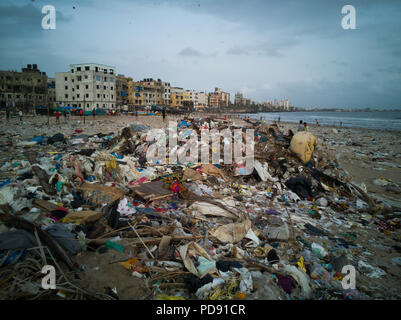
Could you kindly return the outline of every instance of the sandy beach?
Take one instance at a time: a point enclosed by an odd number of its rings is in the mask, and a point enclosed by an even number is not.
[[[310,126],[308,130],[317,137],[317,147],[314,152],[317,156],[329,159],[333,169],[328,168],[323,172],[330,176],[335,172],[342,172],[341,180],[354,183],[366,191],[368,195],[376,200],[379,206],[393,207],[390,218],[379,214],[374,217],[369,212],[350,209],[337,211],[326,204],[317,208],[316,200],[306,200],[301,203],[293,203],[286,210],[279,196],[273,201],[266,196],[266,189],[273,186],[270,181],[257,185],[250,181],[251,194],[238,193],[220,180],[220,186],[214,182],[204,182],[226,196],[231,196],[235,192],[240,199],[241,207],[252,217],[263,216],[268,220],[270,225],[262,226],[258,232],[259,237],[264,236],[260,233],[276,224],[275,218],[264,213],[269,208],[280,212],[282,220],[290,223],[287,217],[289,210],[295,222],[295,233],[310,242],[317,243],[331,250],[333,254],[344,251],[351,264],[364,272],[363,276],[358,273],[358,290],[372,299],[399,299],[401,290],[399,261],[400,245],[400,229],[396,227],[401,213],[400,191],[401,179],[401,132],[393,132],[382,130],[368,130],[357,128],[337,128],[321,126]],[[134,123],[140,123],[155,128],[167,127],[169,121],[177,121],[184,116],[169,116],[164,123],[161,116],[122,116],[87,118],[84,125],[83,118],[77,117],[69,118],[67,123],[61,118],[58,125],[52,117],[48,126],[46,117],[25,117],[22,125],[15,117],[8,123],[4,121],[0,131],[1,151],[1,163],[20,162],[25,156],[21,146],[17,147],[18,143],[39,136],[50,136],[60,133],[66,135],[89,135],[113,133],[119,136],[124,128]],[[133,248],[123,254],[113,250],[102,253],[95,251],[85,251],[74,256],[74,260],[84,268],[79,285],[103,292],[105,286],[117,287],[120,299],[145,299],[153,294],[143,279],[130,275],[118,262],[124,261],[131,257],[137,257],[144,260],[148,259],[147,251]],[[272,280],[271,271],[261,274],[256,267],[253,272],[255,289],[247,295],[247,299],[285,299],[282,292]],[[312,254],[287,239],[282,242],[276,242],[276,249],[282,261],[295,265],[300,258]],[[311,282],[314,292],[314,299],[320,299],[320,293],[325,298],[335,299],[340,284],[337,280],[337,288],[320,292],[319,285]],[[39,154],[47,158],[46,152],[51,149],[54,154],[70,152],[65,144],[61,142],[50,147],[41,146]],[[323,196],[332,204],[343,203],[353,204],[352,200],[327,193]],[[236,125],[253,128],[253,125],[244,120],[228,115],[219,115],[220,120],[229,119]],[[307,223],[317,226],[319,232],[330,232],[332,236],[323,238],[320,233],[309,235],[304,231]],[[279,128],[284,134],[291,130],[296,132],[298,125],[291,123],[280,123]],[[180,295],[185,284],[181,283],[166,283],[165,291],[170,288]],[[70,206],[70,201],[57,194],[51,201],[61,201],[66,207]],[[132,240],[131,236],[121,232],[117,235],[127,235],[127,239],[113,240],[128,246],[126,240]],[[2,180],[9,178],[13,168],[2,171]],[[165,202],[156,200],[153,204],[154,208],[166,206]],[[24,188],[20,181],[10,185],[16,188]],[[391,221],[382,229],[379,221]],[[301,166],[299,161],[290,160],[291,165]],[[320,213],[318,218],[309,215],[317,211]],[[356,242],[351,246],[347,245],[348,240]],[[38,183],[35,179],[26,183]],[[214,223],[214,218],[207,222]],[[153,237],[160,236],[154,232]],[[392,223],[396,226],[392,230]]]

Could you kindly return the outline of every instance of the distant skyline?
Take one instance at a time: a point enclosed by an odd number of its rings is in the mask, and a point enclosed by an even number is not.
[[[35,63],[52,78],[55,72],[68,71],[70,64],[91,62],[115,66],[117,73],[133,77],[135,81],[147,78],[160,78],[175,86],[209,92],[218,87],[231,94],[232,102],[237,91],[257,102],[288,99],[295,107],[401,109],[401,1],[397,0],[306,0],[269,1],[265,0],[112,0],[2,0],[0,4],[0,70],[19,70],[27,64]],[[40,9],[49,3],[57,9],[56,30],[42,30],[41,23],[43,16]],[[356,10],[356,30],[344,30],[341,26],[341,8],[345,5],[353,5]]]

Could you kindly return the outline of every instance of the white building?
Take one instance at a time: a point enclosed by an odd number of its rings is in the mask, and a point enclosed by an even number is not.
[[[167,107],[168,106],[171,104],[171,87],[170,83],[162,81],[161,83],[163,90],[163,97],[164,103]]]
[[[60,72],[55,74],[56,82],[56,98],[59,106],[83,107],[87,110],[91,110],[94,108],[106,109],[107,110],[116,109],[116,84],[115,67],[105,65],[90,63],[85,64],[70,64],[70,72]]]
[[[290,104],[288,99],[285,99],[283,103],[283,106],[285,110],[289,110],[290,108]]]
[[[198,99],[197,104],[198,102],[198,107],[207,108],[208,106],[208,93],[204,92],[198,92]]]

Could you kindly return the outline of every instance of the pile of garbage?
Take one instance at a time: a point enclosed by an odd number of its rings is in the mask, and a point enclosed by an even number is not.
[[[399,229],[401,209],[387,205],[369,195],[364,185],[355,185],[334,159],[328,159],[320,147],[324,143],[308,132],[285,133],[276,125],[269,125],[261,121],[249,121],[245,127],[225,119],[186,117],[176,126],[182,137],[178,147],[184,146],[192,130],[198,133],[201,149],[201,129],[235,130],[255,129],[254,170],[244,170],[244,163],[188,163],[168,164],[148,159],[146,151],[163,138],[169,151],[168,129],[164,129],[165,135],[149,137],[150,127],[135,123],[119,132],[102,133],[87,135],[79,128],[70,137],[61,133],[51,136],[35,136],[26,141],[15,141],[2,137],[2,161],[0,169],[0,295],[2,299],[42,299],[50,297],[64,299],[119,299],[118,292],[107,287],[104,292],[92,292],[79,286],[79,275],[85,272],[85,266],[75,262],[75,256],[113,251],[120,255],[119,268],[128,275],[144,281],[150,293],[148,299],[368,299],[377,297],[377,283],[371,286],[369,281],[382,278],[389,272],[369,262],[372,248],[378,243],[370,243],[369,233],[374,231],[391,237]],[[58,265],[57,290],[47,291],[40,287],[43,275],[40,271],[44,265]],[[346,266],[353,266],[357,271],[356,287],[344,286],[344,280],[348,275]],[[390,261],[399,268],[401,257],[395,257]],[[385,294],[400,298],[399,293],[387,290]],[[220,146],[223,155],[225,136]]]

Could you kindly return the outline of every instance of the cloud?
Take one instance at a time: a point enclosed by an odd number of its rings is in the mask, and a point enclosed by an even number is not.
[[[190,47],[186,47],[178,53],[180,56],[189,57],[202,57],[205,55],[203,54],[197,50],[194,49]]]
[[[331,62],[331,63],[338,66],[346,67],[350,64],[347,62],[340,61],[334,60],[333,60],[329,62]]]
[[[178,55],[185,57],[203,57],[201,58],[209,57],[216,58],[219,52],[215,51],[210,54],[205,54],[191,47],[186,47],[179,52]]]
[[[401,74],[401,66],[390,66],[386,67],[377,69],[377,71],[381,73],[394,74]]]
[[[248,55],[248,50],[243,47],[239,46],[235,46],[227,50],[227,54],[236,55]]]
[[[285,55],[281,52],[287,48],[295,45],[299,43],[298,41],[294,40],[285,40],[282,39],[278,40],[272,40],[263,42],[258,44],[246,45],[239,46],[239,45],[234,46],[227,50],[227,54],[234,55],[248,55],[252,53],[257,55],[271,57],[282,57]]]

